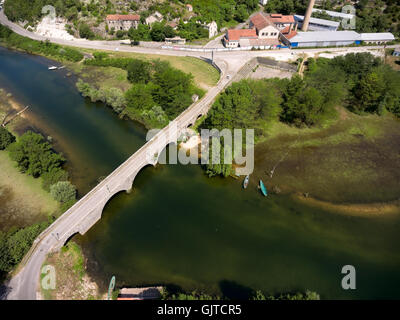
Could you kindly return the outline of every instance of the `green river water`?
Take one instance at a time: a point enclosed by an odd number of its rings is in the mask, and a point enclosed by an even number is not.
[[[314,290],[327,299],[347,299],[400,298],[400,216],[367,218],[353,217],[331,213],[297,204],[287,196],[262,197],[253,183],[243,192],[239,180],[206,177],[200,166],[159,165],[146,168],[140,172],[133,185],[133,192],[117,194],[107,205],[100,220],[86,235],[74,237],[83,247],[88,257],[90,274],[104,284],[115,274],[118,286],[173,284],[185,290],[197,289],[214,294],[223,294],[229,297],[244,297],[249,289],[260,289],[271,294],[280,292]],[[29,120],[33,128],[53,137],[57,149],[63,151],[68,160],[68,168],[81,196],[95,186],[99,178],[108,174],[145,143],[145,130],[140,124],[119,119],[110,109],[101,104],[93,104],[82,98],[74,87],[74,77],[66,77],[67,70],[48,71],[47,67],[55,63],[40,57],[15,52],[0,48],[0,86],[13,94],[21,103],[30,105]],[[341,288],[341,267],[349,264],[355,266],[357,273],[357,289],[346,291]]]

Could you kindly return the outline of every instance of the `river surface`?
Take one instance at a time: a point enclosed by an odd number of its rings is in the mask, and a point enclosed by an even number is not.
[[[238,180],[206,177],[198,165],[160,165],[143,169],[136,178],[131,194],[119,193],[107,204],[101,220],[85,235],[74,237],[83,247],[89,259],[89,270],[94,277],[104,284],[115,274],[118,286],[172,284],[187,290],[197,289],[213,294],[223,294],[229,297],[245,297],[249,289],[260,289],[271,294],[280,292],[314,290],[326,299],[349,299],[400,298],[400,216],[365,218],[334,214],[295,203],[287,196],[262,197],[255,186],[256,176],[247,190],[243,191]],[[27,115],[32,127],[53,138],[57,148],[63,151],[68,161],[68,168],[81,196],[92,188],[102,176],[106,176],[144,143],[146,132],[140,124],[119,119],[111,109],[101,104],[94,104],[81,97],[74,86],[75,78],[66,76],[67,70],[48,71],[47,67],[55,63],[40,57],[15,52],[0,48],[0,86],[11,92],[18,101],[31,106]],[[341,286],[343,265],[355,265],[357,289],[344,291]]]

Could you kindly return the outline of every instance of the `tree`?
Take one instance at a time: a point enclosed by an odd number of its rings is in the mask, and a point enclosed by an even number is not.
[[[76,199],[76,188],[68,181],[61,181],[54,184],[50,187],[50,193],[54,199],[62,203],[66,203]]]
[[[54,184],[60,181],[67,181],[68,179],[68,172],[62,169],[63,168],[56,167],[58,168],[53,168],[49,170],[49,171],[42,174],[42,186],[44,190],[49,191],[50,191],[50,187]]]
[[[79,27],[79,35],[81,38],[92,39],[96,36],[95,35],[88,25],[85,23],[81,23]]]
[[[10,155],[11,159],[17,162],[21,171],[31,175],[37,177],[47,171],[61,166],[65,160],[62,156],[54,152],[48,142],[45,142],[42,135],[28,131],[21,136],[16,143],[9,146]]]
[[[142,60],[136,59],[132,59],[127,68],[128,74],[127,78],[130,82],[135,83],[148,83],[151,79],[151,64],[148,62]]]
[[[248,17],[248,13],[245,5],[239,5],[237,9],[236,8],[235,19],[236,20],[240,22],[241,22],[245,21]]]
[[[127,107],[124,113],[138,114],[145,110],[149,110],[151,108],[155,105],[152,95],[152,87],[143,83],[139,83],[134,85],[126,92],[125,96],[127,103]]]
[[[5,128],[4,127],[0,127],[0,150],[4,150],[6,148],[12,143],[15,141],[15,137]]]
[[[165,40],[164,28],[163,24],[159,22],[156,22],[152,24],[152,27],[150,33],[151,39],[154,41],[160,42]]]

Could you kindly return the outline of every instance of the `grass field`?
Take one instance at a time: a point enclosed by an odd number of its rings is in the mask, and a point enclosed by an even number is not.
[[[7,229],[12,226],[26,226],[38,221],[46,219],[48,215],[56,212],[60,205],[52,198],[50,194],[42,189],[41,184],[41,179],[37,179],[22,173],[15,167],[15,163],[10,159],[6,151],[0,151],[0,229]]]
[[[256,146],[255,157],[255,169],[253,183],[262,178],[269,190],[279,189],[283,192],[300,192],[316,199],[336,203],[377,203],[397,200],[400,193],[400,121],[389,114],[381,117],[374,115],[359,116],[342,110],[340,118],[326,127],[307,129],[300,129],[281,124],[272,125],[268,136]],[[272,179],[269,172],[276,166]]]
[[[174,67],[186,73],[190,73],[193,75],[195,84],[201,88],[206,90],[216,85],[219,80],[219,72],[209,64],[199,59],[192,57],[187,57],[169,56],[148,54],[117,52],[108,52],[110,57],[126,57],[147,60],[155,60],[159,59],[163,61],[167,61]],[[83,73],[92,72],[97,74],[102,73],[102,79],[111,83],[117,83],[116,87],[119,81],[123,81],[120,85],[124,86],[129,83],[126,79],[126,72],[122,70],[118,71],[112,69],[116,68],[91,67],[94,69],[89,69],[81,63],[69,63],[67,65],[75,72],[77,72],[79,76],[81,72]],[[85,49],[85,52],[91,53],[96,52],[96,50]]]

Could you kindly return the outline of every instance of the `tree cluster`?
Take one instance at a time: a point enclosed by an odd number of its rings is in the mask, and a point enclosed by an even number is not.
[[[32,245],[35,238],[46,228],[52,223],[52,218],[48,221],[34,224],[30,226],[22,228],[12,228],[6,232],[0,230],[0,275],[8,272],[12,270],[22,259]]]
[[[75,202],[75,188],[68,181],[68,174],[62,167],[65,160],[61,155],[56,153],[48,142],[44,140],[43,136],[32,131],[28,131],[19,137],[17,141],[8,146],[9,155],[12,160],[16,161],[19,169],[23,172],[31,175],[36,178],[41,177],[43,189],[51,192],[55,199],[65,205],[63,209],[67,208]],[[72,189],[74,190],[74,196],[61,198],[55,195],[54,188],[58,190],[60,185],[64,186],[67,184]]]
[[[185,73],[172,67],[168,62],[157,60],[148,62],[139,59],[125,58],[110,58],[105,54],[100,53],[95,55],[94,59],[86,60],[84,64],[99,66],[110,66],[125,69],[128,73],[128,80],[132,83],[132,87],[124,94],[124,106],[118,106],[118,112],[131,118],[142,122],[151,127],[160,127],[164,126],[178,115],[192,103],[192,97],[195,93],[200,96],[204,93],[193,85],[193,75]],[[98,91],[89,85],[78,81],[77,86],[84,96],[91,97],[92,101],[102,101],[98,95]],[[108,103],[108,99],[104,100]]]
[[[6,148],[15,141],[15,137],[5,128],[4,127],[0,127],[0,150],[4,150]]]

